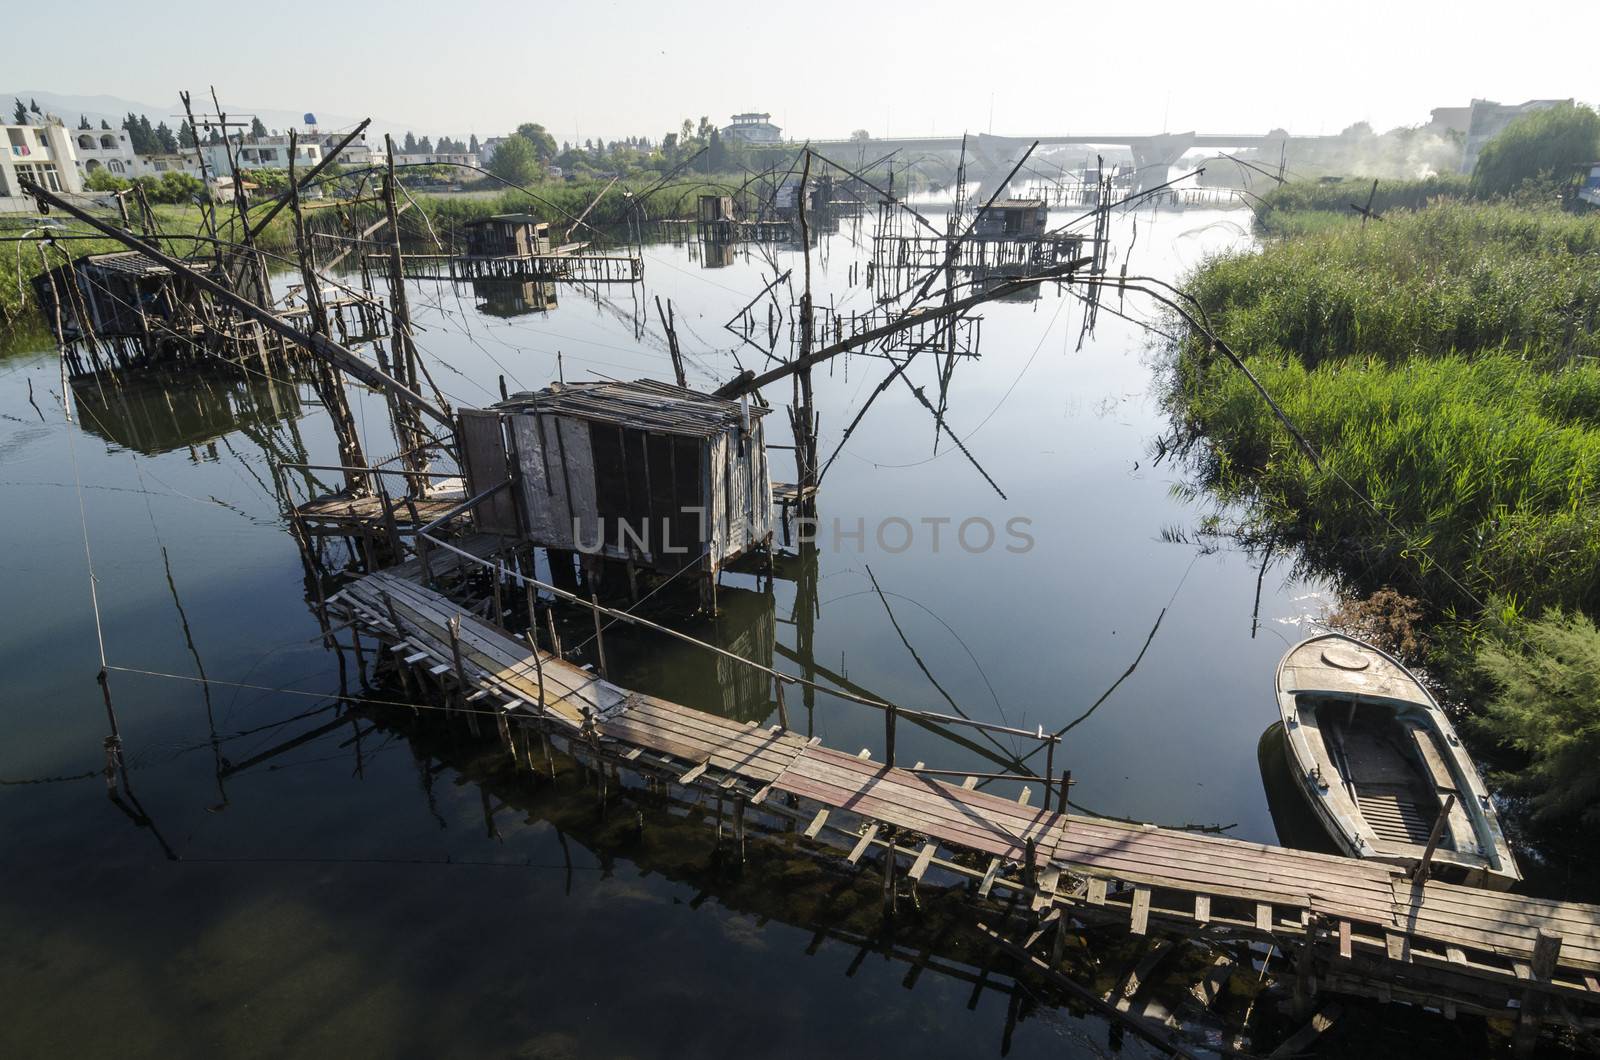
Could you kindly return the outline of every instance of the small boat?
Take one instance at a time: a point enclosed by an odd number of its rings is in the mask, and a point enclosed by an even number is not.
[[[1424,687],[1401,663],[1380,649],[1341,634],[1331,633],[1309,638],[1290,648],[1278,666],[1276,690],[1290,762],[1300,789],[1336,845],[1349,856],[1396,865],[1414,873],[1437,830],[1437,840],[1429,865],[1430,878],[1506,891],[1521,878],[1488,793],[1448,718]]]

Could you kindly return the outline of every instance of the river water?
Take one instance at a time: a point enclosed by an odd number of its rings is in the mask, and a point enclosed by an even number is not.
[[[744,873],[713,870],[706,829],[597,821],[593,797],[572,784],[505,783],[499,767],[443,730],[416,731],[336,710],[338,670],[307,604],[301,562],[270,491],[272,460],[336,461],[326,416],[305,388],[194,373],[107,389],[78,383],[65,417],[53,350],[0,359],[0,576],[6,587],[0,642],[0,990],[6,1055],[348,1054],[574,1056],[864,1053],[929,1056],[1101,1054],[1107,1028],[1064,1011],[1028,1009],[1007,1035],[1009,999],[932,968],[906,989],[907,963],[848,943],[849,926],[878,931],[876,898],[857,900],[812,867],[756,853]],[[983,307],[981,358],[956,365],[947,420],[1005,497],[946,439],[933,454],[934,419],[900,383],[880,397],[825,478],[808,664],[896,702],[1026,727],[1058,728],[1083,714],[1145,650],[1139,666],[1067,738],[1056,763],[1074,770],[1074,803],[1086,811],[1171,824],[1219,825],[1238,838],[1276,842],[1256,746],[1274,717],[1273,665],[1325,598],[1274,567],[1261,579],[1251,557],[1193,541],[1205,505],[1182,494],[1183,470],[1151,458],[1163,422],[1148,332],[1110,310],[1150,319],[1151,304],[1112,297],[1081,343],[1082,305],[1050,289],[1036,300]],[[423,350],[442,389],[461,405],[564,378],[672,376],[658,325],[636,342],[633,314],[671,298],[694,385],[714,385],[736,370],[724,322],[774,274],[756,252],[711,269],[697,246],[648,245],[644,289],[607,288],[600,299],[563,287],[549,313],[495,316],[469,292],[423,282],[411,290]],[[622,680],[701,708],[766,719],[772,705],[689,646],[623,635],[607,645]],[[1175,279],[1205,255],[1245,243],[1248,213],[1191,210],[1120,216],[1111,237],[1134,271]],[[684,626],[798,673],[796,584],[730,576],[721,619]],[[816,374],[824,457],[887,369],[883,360],[855,355]],[[834,747],[882,752],[881,716],[821,694],[792,718]],[[866,309],[848,223],[812,253],[818,304]],[[108,714],[95,679],[102,643],[134,800],[111,801],[101,778]],[[993,769],[980,752],[902,725],[898,757],[953,769]],[[355,395],[369,458],[393,451],[381,400]],[[775,266],[803,274],[797,249],[773,249]],[[768,419],[769,441],[788,442],[782,409]],[[932,360],[911,373],[936,401]],[[793,478],[786,452],[774,452],[774,477]]]

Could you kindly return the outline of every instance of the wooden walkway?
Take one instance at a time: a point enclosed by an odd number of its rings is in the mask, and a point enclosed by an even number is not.
[[[826,747],[777,726],[761,729],[616,686],[467,613],[397,569],[368,575],[342,590],[329,605],[384,642],[397,660],[455,690],[463,703],[493,713],[508,744],[514,727],[564,739],[568,751],[710,792],[735,804],[741,829],[747,807],[788,814],[808,836],[848,846],[851,864],[872,848],[886,852],[886,868],[916,882],[933,866],[973,880],[982,896],[1003,888],[1025,897],[1041,917],[1120,920],[1138,935],[1156,925],[1300,947],[1311,982],[1349,993],[1492,1016],[1555,1020],[1587,1029],[1600,1027],[1600,907],[1528,898],[1431,881],[1415,886],[1398,868],[1214,836],[1054,812],[976,790],[972,779],[957,785]],[[909,837],[910,867],[895,867]]]
[[[560,252],[547,254],[494,256],[439,255],[404,255],[403,270],[407,278],[466,282],[476,280],[497,280],[519,282],[560,281],[588,283],[636,283],[643,279],[643,259],[637,255],[607,256]],[[382,256],[370,256],[375,263],[386,261]]]

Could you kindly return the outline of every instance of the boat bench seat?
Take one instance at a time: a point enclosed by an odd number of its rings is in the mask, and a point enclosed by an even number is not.
[[[1429,729],[1414,725],[1408,727],[1412,738],[1426,767],[1428,776],[1439,794],[1459,793],[1456,782],[1439,750],[1434,734]]]

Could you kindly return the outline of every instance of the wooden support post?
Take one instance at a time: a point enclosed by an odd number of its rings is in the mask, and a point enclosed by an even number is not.
[[[1548,991],[1558,963],[1562,942],[1562,937],[1539,930],[1536,935],[1531,964],[1531,982],[1523,995],[1513,1038],[1513,1054],[1520,1059],[1532,1055],[1549,997]]]
[[[552,654],[559,659],[564,658],[564,653],[555,622],[553,608],[546,608],[545,614],[547,629],[551,645]]]
[[[544,714],[548,709],[545,693],[545,687],[541,655],[533,632],[530,628],[525,635],[531,650],[535,668],[539,703],[539,714]]]
[[[790,727],[788,714],[783,689],[784,683],[781,678],[774,678],[779,722],[782,729],[786,732]]]
[[[596,595],[591,588],[590,596],[595,632],[595,641],[599,672],[603,679],[609,680],[609,674],[603,640],[603,631],[600,612]]]
[[[494,611],[493,622],[497,627],[503,623],[505,611],[502,596],[503,567],[501,562],[497,560],[493,575],[492,592]]]
[[[1413,882],[1420,884],[1424,883],[1429,879],[1432,858],[1440,841],[1449,816],[1455,804],[1456,797],[1455,793],[1449,793],[1446,798],[1434,823],[1422,857],[1413,874]]]
[[[885,726],[886,760],[889,767],[893,768],[895,764],[895,733],[897,712],[895,706],[892,702],[886,705],[885,714]]]

